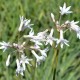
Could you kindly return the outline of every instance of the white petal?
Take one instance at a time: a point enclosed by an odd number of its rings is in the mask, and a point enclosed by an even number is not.
[[[62,7],[59,7],[61,11],[62,11]]]
[[[10,62],[10,56],[9,54],[6,62],[6,66],[9,66]]]
[[[32,28],[31,27],[31,31],[29,33],[30,36],[33,36],[34,34],[34,32]]]
[[[63,9],[66,9],[66,3],[64,1]]]
[[[54,30],[52,27],[50,34],[50,37],[52,37]]]
[[[55,21],[55,19],[53,13],[51,13],[51,17],[53,21],[54,23]]]
[[[37,60],[39,57],[34,50],[31,50],[32,54],[36,57]]]
[[[24,71],[25,69],[25,62],[23,62],[22,64]]]
[[[72,6],[70,6],[66,8],[66,11],[69,11],[71,7]]]
[[[20,64],[19,59],[16,59],[17,69],[19,67],[20,69]]]
[[[63,48],[63,43],[61,43],[61,48]]]
[[[52,46],[53,42],[54,41],[50,41],[50,45]]]

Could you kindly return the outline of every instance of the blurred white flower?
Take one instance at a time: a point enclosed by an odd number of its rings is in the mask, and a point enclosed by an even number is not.
[[[77,38],[79,38],[80,40],[80,27],[76,24],[80,22],[78,21],[74,22],[74,20],[70,22],[70,29],[74,30],[77,34]]]
[[[59,7],[60,9],[61,16],[62,15],[72,13],[72,11],[69,11],[71,7],[72,6],[66,7],[66,3],[64,3],[63,7]]]
[[[49,43],[52,47],[53,41],[57,41],[57,39],[52,36],[54,31],[52,28],[51,31],[49,35],[47,36],[46,45]]]
[[[10,59],[11,55],[9,54],[6,62],[6,66],[9,66],[10,62]]]
[[[1,44],[0,49],[3,49],[3,53],[10,45],[10,44],[3,41],[4,42],[0,42],[0,46]]]
[[[43,56],[38,56],[34,50],[31,50],[32,54],[34,55],[37,60],[36,61],[36,68],[38,64],[39,66],[40,64],[40,62],[45,60],[45,57]]]
[[[68,46],[70,45],[68,43],[69,41],[63,38],[63,30],[60,30],[60,39],[57,40],[57,43],[56,48],[60,42],[60,44],[61,47],[62,49],[64,44]]]
[[[35,43],[35,45],[44,45],[40,42],[44,40],[41,38],[41,37],[29,35],[24,35],[24,38],[30,38],[30,41]]]
[[[29,33],[29,36],[33,36],[34,35],[34,31],[32,27]]]
[[[30,35],[25,35],[22,37],[27,38],[28,38],[28,37],[32,39],[39,40],[44,39],[46,37],[48,29],[44,30],[46,31],[40,32],[35,36],[34,37],[34,32],[32,31],[28,34]]]
[[[41,32],[39,32],[35,37],[34,32],[31,31],[29,34],[30,35],[25,35],[22,37],[27,38],[31,38],[31,39],[40,41],[44,40],[47,35],[47,30],[48,32],[47,28],[45,31]]]
[[[38,33],[37,36],[42,39],[46,39],[45,38],[47,35],[48,29],[44,30],[46,31],[40,32]]]
[[[24,72],[23,66],[22,68],[19,60],[20,59],[16,59],[17,68],[16,71],[16,75],[21,74],[23,76],[24,76],[23,72]]]
[[[44,30],[46,31],[40,32],[35,36],[34,37],[34,32],[31,33],[30,31],[29,35],[25,35],[22,37],[26,38],[30,38],[30,41],[34,42],[36,46],[37,45],[44,45],[41,43],[46,41],[47,33],[48,29]]]
[[[33,59],[28,59],[26,55],[25,57],[24,53],[23,55],[21,55],[20,61],[20,65],[21,63],[23,68],[25,71],[25,64],[29,64],[30,66],[32,65],[28,62],[32,60]]]
[[[39,49],[38,49],[40,52],[42,56],[47,57],[47,54],[46,54],[49,49],[48,47],[44,49],[43,50]]]
[[[31,26],[34,24],[30,24],[30,21],[32,21],[25,18],[25,20],[23,16],[20,16],[20,25],[18,31],[23,31],[27,28],[30,28],[31,30]]]

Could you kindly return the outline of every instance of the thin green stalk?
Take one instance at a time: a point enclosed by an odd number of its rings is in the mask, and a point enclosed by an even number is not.
[[[53,71],[53,80],[57,80],[56,77],[57,76],[56,73],[58,61],[58,56],[59,50],[57,46],[55,49],[55,44],[53,45],[54,53],[52,61]],[[61,18],[60,16],[60,18],[59,21]],[[59,23],[60,25],[60,20]],[[60,34],[59,32],[58,34]],[[59,35],[58,36],[59,38]]]
[[[62,16],[61,14],[59,20],[59,26],[61,21]]]
[[[58,62],[58,49],[56,47],[55,49],[52,61],[53,65],[53,80],[56,80],[56,70]]]
[[[35,80],[35,76],[37,71],[36,69],[37,69],[35,64],[34,69],[33,80]]]
[[[57,80],[57,74],[56,73],[58,61],[58,55],[59,51],[58,48],[55,48],[54,50],[53,61],[52,59],[53,67],[53,72],[54,70],[53,75],[53,80]],[[62,16],[61,14],[59,20],[59,26],[61,24],[61,20]],[[60,33],[59,34],[60,36]],[[53,46],[53,48],[54,48],[54,47]]]

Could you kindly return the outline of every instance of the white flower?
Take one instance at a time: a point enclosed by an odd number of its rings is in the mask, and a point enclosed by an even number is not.
[[[20,16],[20,25],[18,31],[23,31],[27,28],[30,28],[31,30],[31,26],[34,24],[30,24],[30,21],[32,21],[25,18],[25,20],[23,16]]]
[[[35,45],[44,45],[40,42],[43,41],[43,38],[37,36],[29,35],[24,35],[24,38],[30,38],[30,41],[35,43]]]
[[[6,66],[9,66],[10,62],[10,57],[11,57],[9,53],[6,63]]]
[[[35,36],[34,37],[34,32],[32,31],[30,31],[29,35],[25,35],[22,37],[26,38],[30,38],[30,41],[35,43],[35,45],[44,45],[41,43],[46,41],[47,33],[48,29],[44,30],[46,31],[40,32]]]
[[[23,76],[24,76],[23,72],[24,70],[22,66],[21,68],[21,65],[18,59],[16,59],[17,68],[16,71],[16,75],[21,74]]]
[[[32,60],[33,59],[28,59],[25,55],[21,55],[20,61],[20,65],[21,63],[23,68],[25,71],[25,64],[29,64],[30,66],[32,65],[28,62]]]
[[[49,42],[52,47],[53,41],[57,41],[57,39],[52,36],[54,31],[52,28],[51,31],[49,35],[47,37],[46,44],[46,46]]]
[[[48,47],[43,50],[39,49],[40,52],[42,56],[47,57],[46,51],[47,52],[49,50]]]
[[[44,39],[47,35],[48,29],[44,30],[46,31],[40,32],[38,33],[37,36],[42,39]]]
[[[60,11],[61,15],[72,13],[72,11],[69,11],[71,7],[72,6],[66,7],[66,3],[64,3],[63,7],[60,7]]]
[[[34,38],[34,31],[32,27],[29,33],[29,35],[25,35],[22,37],[27,38]]]
[[[32,40],[30,41],[35,41],[33,40],[38,41],[45,41],[45,37],[46,39],[48,29],[44,30],[46,31],[40,32],[35,36],[34,37],[33,32],[31,33],[28,34],[30,35],[25,35],[22,37],[27,38],[31,38]]]
[[[38,64],[39,66],[40,64],[40,62],[45,60],[45,57],[43,56],[38,56],[34,50],[31,50],[32,54],[36,57],[37,61],[36,62],[36,68]]]
[[[29,33],[29,36],[33,36],[34,35],[34,31],[32,27]]]
[[[78,33],[77,31],[77,38],[79,38],[80,40],[80,29]]]
[[[1,49],[3,49],[3,52],[10,46],[9,43],[7,43],[3,41],[4,42],[0,42],[1,47],[0,48]]]
[[[55,46],[58,46],[59,42],[62,49],[64,44],[68,46],[70,45],[68,43],[69,41],[63,38],[63,30],[60,30],[60,39],[57,40],[57,45]]]
[[[55,21],[55,19],[53,13],[51,13],[51,17],[53,21],[54,23]]]
[[[76,24],[80,22],[78,21],[74,22],[74,20],[70,22],[70,29],[74,30],[77,34],[77,38],[79,38],[80,40],[80,27]]]
[[[25,35],[22,37],[26,38],[37,39],[37,36],[34,36],[34,31],[32,27],[29,33],[29,35]]]

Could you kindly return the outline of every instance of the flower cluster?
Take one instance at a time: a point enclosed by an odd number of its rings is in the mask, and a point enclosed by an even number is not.
[[[18,29],[19,32],[21,32],[25,30],[26,29],[30,29],[29,34],[27,35],[23,35],[23,38],[25,38],[29,39],[30,43],[31,41],[32,43],[33,44],[28,46],[27,44],[27,40],[23,41],[21,44],[17,43],[10,43],[9,41],[9,43],[2,41],[4,42],[0,42],[0,49],[2,49],[4,53],[8,48],[14,48],[17,54],[16,55],[16,66],[17,64],[16,70],[16,74],[21,74],[23,77],[24,73],[24,72],[26,68],[26,64],[31,65],[29,66],[33,66],[29,63],[34,59],[29,59],[26,55],[25,51],[26,49],[30,50],[30,51],[34,56],[36,59],[36,68],[39,64],[40,66],[40,63],[46,59],[47,55],[48,54],[46,54],[49,49],[47,48],[49,47],[47,47],[43,49],[40,47],[43,46],[45,43],[47,45],[49,43],[48,38],[52,38],[52,40],[53,42],[54,38],[52,36],[53,31],[52,29],[50,35],[47,34],[48,30],[47,28],[45,31],[37,33],[37,35],[34,35],[34,31],[32,27],[30,27],[34,24],[30,24],[30,20],[26,19],[25,20],[23,16],[21,17],[20,18],[20,22],[21,20],[20,25]],[[9,66],[10,65],[11,53],[8,55],[8,57],[6,61],[6,66]],[[36,54],[38,53],[42,53],[40,55]],[[51,44],[52,46],[52,42],[51,42],[50,42]]]
[[[57,30],[60,34],[58,35],[60,35],[59,39],[57,39],[56,43],[56,47],[57,47],[59,43],[62,49],[64,44],[68,46],[69,46],[68,42],[70,42],[68,40],[64,39],[64,34],[67,28],[67,31],[69,28],[70,32],[72,30],[76,32],[77,34],[77,38],[79,38],[80,40],[80,27],[76,24],[80,22],[78,21],[74,22],[74,20],[70,21],[68,20],[63,22],[65,23],[61,24],[62,17],[63,15],[72,13],[72,11],[69,11],[71,7],[72,6],[70,6],[66,8],[66,3],[64,3],[63,7],[59,7],[60,9],[60,16],[59,20],[55,20],[54,14],[52,13],[51,12],[51,17],[53,21],[55,24]]]
[[[9,42],[7,43],[3,41],[4,42],[0,42],[0,49],[3,49],[3,53],[4,52],[9,48],[13,48],[15,49],[17,54],[15,55],[19,55],[16,58],[16,66],[17,64],[16,70],[16,74],[21,74],[23,77],[24,73],[24,72],[26,68],[26,64],[32,66],[30,62],[34,59],[30,58],[30,60],[26,55],[25,51],[26,49],[30,50],[30,51],[34,56],[36,59],[36,68],[43,60],[44,62],[47,56],[47,52],[49,51],[48,44],[52,46],[54,41],[56,43],[55,47],[57,47],[60,43],[60,46],[62,49],[64,44],[68,46],[69,46],[68,42],[69,42],[68,40],[64,39],[64,33],[66,29],[69,29],[70,31],[72,30],[76,32],[77,34],[77,38],[79,38],[80,40],[80,28],[77,24],[79,21],[74,22],[74,20],[72,21],[66,20],[68,21],[65,21],[62,25],[61,22],[61,17],[66,14],[72,13],[72,11],[69,11],[71,7],[72,6],[66,7],[66,3],[64,3],[63,7],[60,7],[60,19],[58,20],[56,20],[53,14],[54,13],[51,13],[51,17],[55,25],[57,30],[59,33],[59,38],[55,38],[53,34],[54,30],[53,27],[50,31],[50,34],[48,29],[47,29],[44,31],[40,32],[35,35],[34,30],[32,27],[33,24],[30,24],[30,21],[32,21],[25,18],[22,16],[20,16],[20,25],[18,29],[18,32],[22,32],[26,29],[29,29],[30,30],[28,35],[23,35],[23,38],[27,39],[24,41],[22,41],[24,42],[20,44],[18,43],[12,43],[12,44]],[[6,66],[9,66],[10,64],[11,54],[9,54],[7,59],[6,62]],[[28,46],[27,44],[27,40],[31,41],[29,42],[32,43],[32,44]],[[41,47],[41,46],[46,46],[43,50]],[[40,55],[38,54],[39,52],[40,54]]]

